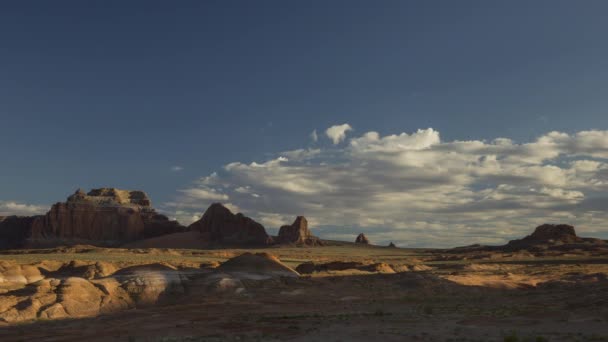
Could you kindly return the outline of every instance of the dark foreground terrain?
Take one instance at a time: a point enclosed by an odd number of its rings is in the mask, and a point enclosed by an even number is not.
[[[533,253],[528,251],[419,250],[356,245],[345,243],[322,247],[291,247],[238,250],[108,249],[83,246],[45,250],[8,251],[1,255],[0,341],[225,341],[271,340],[363,341],[374,340],[399,341],[608,341],[608,253],[602,250],[549,251]]]

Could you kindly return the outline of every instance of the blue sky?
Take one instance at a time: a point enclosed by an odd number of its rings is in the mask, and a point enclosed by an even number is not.
[[[555,130],[575,137],[578,132],[608,130],[608,45],[605,40],[608,4],[604,1],[517,1],[499,2],[477,1],[183,1],[179,2],[153,1],[13,1],[0,4],[0,154],[4,157],[0,170],[0,202],[44,206],[63,199],[78,187],[87,188],[106,186],[146,190],[156,205],[169,212],[182,200],[183,190],[197,188],[202,178],[223,170],[230,163],[264,163],[277,158],[282,152],[303,149],[321,149],[322,165],[352,158],[351,141],[373,130],[383,137],[432,128],[440,134],[441,143],[462,140],[490,141],[503,136],[520,144],[531,143]],[[231,204],[254,216],[263,210],[277,218],[295,214],[297,204],[280,212],[268,212],[273,201],[246,202],[216,185],[211,190],[225,193]],[[560,158],[540,161],[541,166],[574,158],[603,162],[601,154],[581,156],[581,151],[565,148]],[[334,145],[324,130],[344,123],[353,128],[341,144]],[[400,224],[385,222],[360,226],[371,231],[389,231]],[[552,189],[583,192],[585,198],[602,196],[600,188],[585,191],[556,185]],[[256,186],[232,175],[231,190]],[[465,188],[499,187],[501,183],[477,180]],[[318,226],[339,227],[334,221],[319,214]],[[528,221],[518,224],[506,219],[511,227],[524,227]],[[319,141],[310,140],[311,131],[317,130]],[[208,197],[195,204],[204,209]],[[318,197],[321,204],[335,199]],[[296,195],[283,201],[301,201]],[[408,208],[408,204],[399,199],[395,203]],[[604,170],[595,179],[603,182]],[[378,232],[378,241],[388,240]]]

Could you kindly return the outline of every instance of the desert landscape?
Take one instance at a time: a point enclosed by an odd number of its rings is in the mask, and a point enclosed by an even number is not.
[[[0,1],[0,342],[242,342],[246,341],[347,342],[608,342],[608,1],[538,0],[533,1],[281,0],[54,0]]]
[[[312,234],[305,217],[297,217],[291,225],[282,226],[277,237],[268,235],[262,225],[217,203],[209,207],[201,219],[186,228],[155,213],[145,192],[103,188],[77,192],[65,201],[55,204],[47,215],[35,217],[5,217],[0,224],[5,249],[0,254],[0,340],[5,341],[79,341],[83,340],[150,341],[279,341],[283,340],[354,341],[380,340],[395,341],[600,341],[608,339],[608,244],[604,240],[578,237],[572,225],[541,225],[525,237],[502,246],[475,245],[448,249],[413,249],[374,245],[362,233],[351,242],[322,240]]]

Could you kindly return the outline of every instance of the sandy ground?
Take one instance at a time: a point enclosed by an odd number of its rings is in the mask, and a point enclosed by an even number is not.
[[[447,256],[434,251],[378,248],[355,248],[347,245],[318,248],[293,248],[268,250],[292,266],[311,260],[317,262],[338,261],[384,262],[394,265],[409,265],[409,271],[389,274],[350,270],[322,272],[295,278],[280,278],[244,281],[244,289],[210,293],[199,278],[194,277],[187,285],[185,292],[172,297],[165,303],[87,318],[52,320],[38,320],[0,326],[0,341],[284,341],[589,341],[608,341],[608,259],[600,255],[575,255],[543,257],[499,257],[471,260],[471,255]],[[211,259],[222,261],[243,251],[90,251],[84,254],[74,250],[63,254],[66,259],[87,259],[93,252],[119,263],[128,264],[128,256],[138,255],[139,259],[131,257],[131,263],[146,263],[145,255],[155,261],[165,258],[168,263],[205,264]],[[27,264],[37,257],[27,252],[23,255],[3,255],[0,259]],[[414,265],[425,265],[425,271],[416,271]],[[38,252],[38,258],[46,259],[48,254]]]

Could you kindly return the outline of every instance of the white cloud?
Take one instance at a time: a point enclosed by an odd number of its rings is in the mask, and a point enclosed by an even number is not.
[[[315,130],[314,129],[310,135],[310,137],[313,142],[317,142],[318,140],[318,135],[316,129]]]
[[[178,190],[183,193],[187,196],[194,199],[206,200],[221,201],[225,201],[229,199],[228,195],[217,192],[215,189],[209,188],[203,189],[205,188],[194,188],[192,189]]]
[[[326,135],[332,140],[334,145],[336,145],[343,141],[346,137],[346,132],[352,130],[352,127],[348,124],[347,123],[340,125],[336,125],[329,127],[326,131]]]
[[[449,246],[474,243],[500,243],[529,233],[536,225],[548,222],[563,222],[578,225],[582,232],[593,232],[607,238],[608,214],[603,213],[608,204],[608,163],[608,131],[588,131],[571,134],[550,132],[529,143],[518,143],[506,138],[498,138],[491,141],[441,141],[439,132],[430,128],[414,132],[382,136],[374,131],[351,139],[343,148],[301,149],[279,153],[276,157],[262,162],[230,163],[219,171],[197,181],[191,188],[180,192],[175,201],[166,205],[177,210],[193,212],[204,210],[211,200],[235,203],[246,213],[270,227],[288,224],[298,215],[306,215],[321,237],[350,236],[363,231],[374,241],[381,243],[392,241],[402,246]],[[334,134],[338,142],[346,137]]]
[[[308,159],[310,159],[321,153],[321,149],[312,149],[308,148],[310,149],[299,149],[295,150],[287,151],[280,153],[283,156],[288,160],[297,161],[302,161]]]
[[[20,203],[13,201],[0,201],[0,216],[10,216],[14,215],[19,216],[25,216],[38,215],[45,214],[49,209],[49,207],[45,206],[28,204]]]
[[[182,171],[183,169],[183,167],[179,166],[172,166],[171,169],[171,171],[176,172]]]

